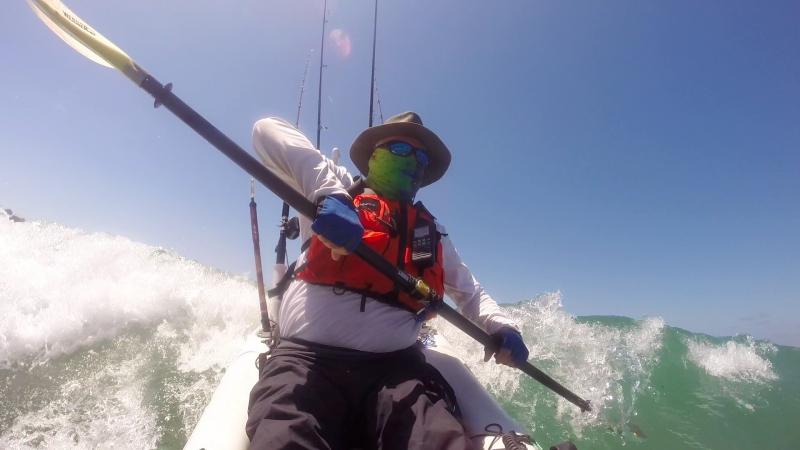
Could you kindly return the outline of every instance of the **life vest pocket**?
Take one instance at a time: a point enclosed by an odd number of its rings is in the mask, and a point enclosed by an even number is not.
[[[332,261],[330,249],[326,246],[315,236],[312,240],[310,254],[321,255],[310,259],[307,263],[305,270],[307,274],[299,278],[306,278],[309,274],[317,283],[335,285],[342,279],[352,279],[354,274],[358,274],[358,279],[362,281],[357,286],[350,283],[349,288],[368,290],[379,293],[390,293],[393,288],[393,282],[356,255],[345,255],[337,261]],[[366,230],[362,238],[363,244],[371,248],[390,261],[396,259],[396,249],[391,248],[391,236],[385,232]]]
[[[388,233],[393,237],[397,232],[397,227],[393,216],[390,209],[385,202],[380,201],[370,196],[356,197],[354,204],[359,214],[360,221],[366,230]]]

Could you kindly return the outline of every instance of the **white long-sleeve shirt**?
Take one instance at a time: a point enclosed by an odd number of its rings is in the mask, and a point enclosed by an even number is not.
[[[347,291],[341,295],[334,293],[331,287],[310,284],[295,278],[284,293],[279,312],[278,326],[281,336],[300,339],[321,344],[372,352],[388,352],[407,348],[416,341],[421,323],[409,311],[367,298],[363,313],[361,309],[362,295]],[[310,200],[315,201],[331,194],[344,193],[354,183],[353,178],[344,167],[337,165],[314,147],[307,137],[285,120],[277,118],[266,118],[255,123],[253,131],[253,145],[264,165]],[[490,334],[505,326],[517,328],[515,323],[504,314],[497,304],[484,290],[461,259],[443,226],[437,223],[442,245],[445,294],[455,302],[460,312],[483,327]],[[309,219],[301,218],[301,238],[303,242],[311,236]]]

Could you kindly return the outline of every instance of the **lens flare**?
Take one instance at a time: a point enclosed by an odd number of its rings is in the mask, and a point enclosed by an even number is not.
[[[337,53],[340,57],[345,58],[349,57],[352,52],[352,43],[349,34],[343,30],[338,28],[330,31],[329,37],[333,42]]]

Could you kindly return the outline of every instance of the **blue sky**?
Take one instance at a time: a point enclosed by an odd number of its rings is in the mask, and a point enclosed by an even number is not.
[[[500,302],[516,302],[560,289],[566,309],[576,315],[662,316],[668,324],[724,336],[744,331],[782,343],[800,345],[800,62],[800,3],[793,1],[545,2],[382,1],[379,9],[377,81],[384,116],[415,109],[451,148],[455,159],[446,177],[419,195],[447,227],[460,252],[484,286]],[[152,110],[152,99],[119,74],[88,62],[51,34],[21,0],[8,3],[0,20],[0,129],[0,204],[27,216],[94,231],[103,231],[174,249],[180,254],[234,273],[253,272],[248,220],[249,178],[165,110]],[[173,81],[177,94],[248,150],[253,121],[275,114],[294,120],[305,61],[312,50],[301,126],[313,139],[316,125],[317,80],[322,0],[272,1],[73,1],[66,4],[163,82]],[[346,148],[367,124],[373,2],[330,0],[328,31],[350,40],[350,51],[327,36],[322,148]],[[270,260],[280,201],[262,187],[258,193],[265,260]]]

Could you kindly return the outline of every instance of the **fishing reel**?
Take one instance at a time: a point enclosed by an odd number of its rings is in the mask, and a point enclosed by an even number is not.
[[[290,218],[282,224],[282,230],[286,238],[290,240],[294,240],[299,237],[300,231],[299,220],[297,216],[295,216]]]

